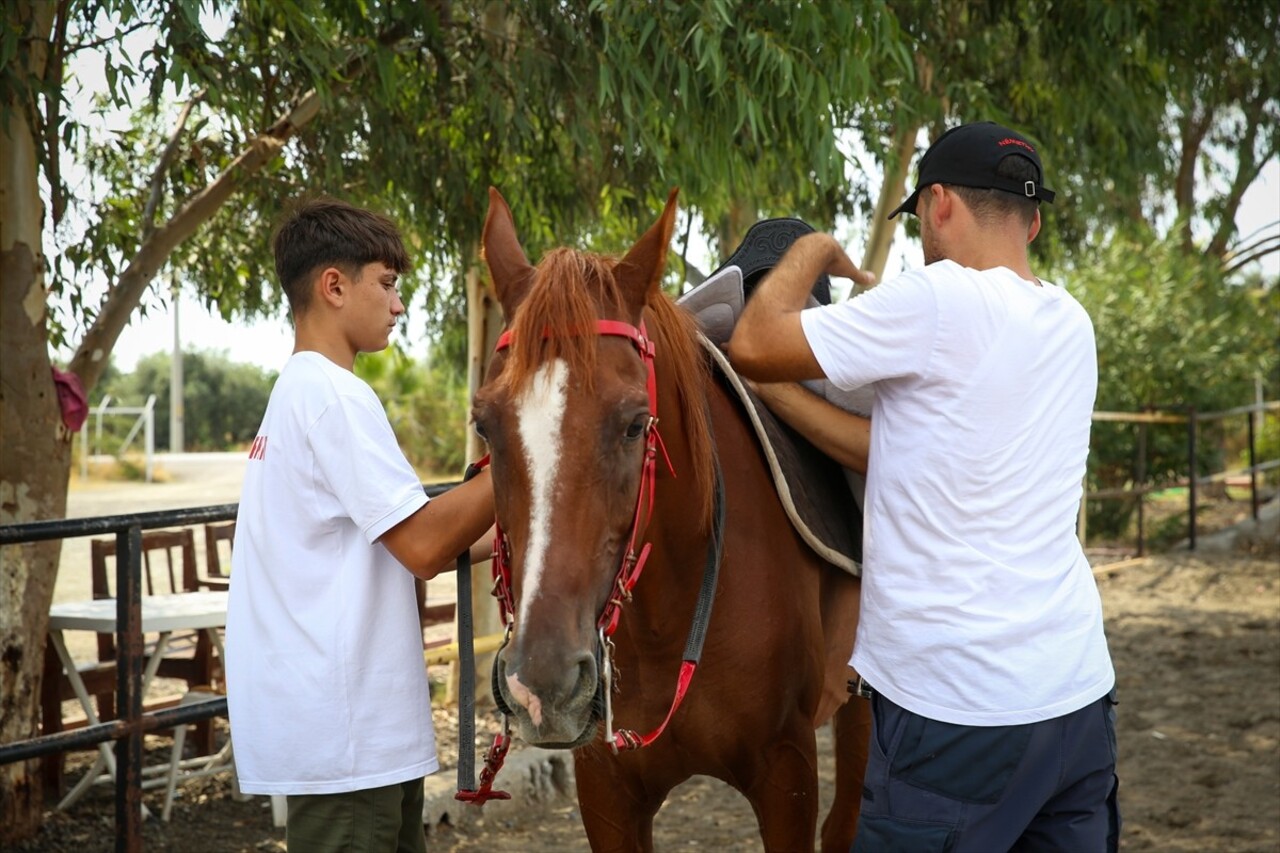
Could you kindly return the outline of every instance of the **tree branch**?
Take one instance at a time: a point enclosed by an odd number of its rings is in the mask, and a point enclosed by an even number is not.
[[[51,93],[45,97],[46,112],[42,129],[46,151],[46,173],[50,188],[50,211],[54,228],[59,225],[65,212],[66,194],[61,182],[59,129],[61,125],[61,95],[63,90],[66,48],[66,35],[70,0],[60,0],[56,14],[54,31],[51,41],[51,57],[45,73]]]
[[[1240,252],[1234,253],[1224,258],[1224,264],[1223,275],[1230,275],[1252,262],[1259,260],[1280,251],[1280,234],[1275,234],[1261,239]]]
[[[1260,162],[1256,159],[1254,147],[1264,115],[1265,107],[1271,93],[1258,90],[1242,106],[1246,124],[1244,133],[1236,146],[1237,158],[1237,168],[1216,227],[1216,231],[1207,251],[1214,256],[1223,256],[1236,229],[1235,218],[1245,192],[1257,177],[1266,161],[1270,157],[1270,153]]]
[[[904,199],[908,172],[915,150],[915,144],[921,125],[917,118],[907,117],[904,125],[896,128],[894,152],[887,160],[880,190],[872,219],[871,230],[864,253],[862,268],[875,273],[877,279],[882,279],[889,252],[893,242],[898,221],[888,219],[888,214]],[[925,67],[929,67],[927,61],[921,60]]]
[[[310,123],[322,109],[322,97],[317,89],[311,89],[267,130],[250,142],[246,148],[217,178],[189,200],[162,226],[151,231],[143,240],[107,297],[71,360],[67,369],[79,376],[87,392],[93,390],[105,369],[108,356],[140,301],[147,287],[173,251],[216,213],[238,188],[258,173],[266,163],[277,157],[290,139],[303,127]],[[364,69],[366,58],[362,53],[352,57],[340,71],[338,78],[348,87]],[[388,46],[404,38],[397,26],[378,37],[379,45]]]
[[[1196,115],[1195,104],[1190,104],[1180,124],[1182,143],[1179,166],[1174,185],[1175,205],[1182,223],[1184,245],[1189,251],[1193,244],[1192,217],[1194,206],[1195,166],[1205,137],[1211,124],[1210,117],[1212,111],[1206,110],[1202,115]]]
[[[152,21],[142,21],[122,30],[119,30],[111,35],[100,39],[79,43],[68,49],[65,53],[72,54],[77,53],[83,50],[94,50],[121,39],[130,34],[153,25]]]
[[[150,185],[150,193],[142,217],[144,242],[155,230],[155,214],[161,200],[163,189],[164,177],[178,150],[178,142],[193,109],[205,96],[205,90],[200,90],[185,105],[167,144],[153,173]]]

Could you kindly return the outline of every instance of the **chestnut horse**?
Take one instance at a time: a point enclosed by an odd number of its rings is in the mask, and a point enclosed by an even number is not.
[[[662,294],[660,284],[675,216],[675,190],[661,216],[621,260],[558,247],[534,267],[525,260],[506,201],[492,188],[482,246],[508,327],[474,400],[474,424],[489,446],[499,528],[500,595],[510,634],[494,665],[495,696],[523,741],[543,747],[572,747],[581,815],[592,850],[652,850],[652,820],[670,789],[694,775],[715,776],[740,791],[752,804],[766,850],[812,850],[819,804],[815,729],[836,714],[837,795],[823,830],[823,850],[848,850],[856,823],[869,729],[869,703],[849,698],[847,665],[857,627],[858,580],[821,560],[796,534],[778,499],[761,450],[739,405],[711,375],[693,317]],[[700,663],[686,638],[706,627]],[[613,721],[633,729],[613,733]],[[710,608],[709,623],[695,620]]]

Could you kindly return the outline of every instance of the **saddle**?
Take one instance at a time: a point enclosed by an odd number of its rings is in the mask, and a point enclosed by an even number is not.
[[[797,533],[822,559],[858,577],[861,573],[862,547],[862,506],[865,484],[863,476],[843,468],[771,413],[728,362],[720,347],[729,339],[749,295],[797,237],[814,230],[798,218],[766,219],[753,225],[736,251],[700,285],[676,301],[697,317],[704,333],[699,337],[712,362],[717,379],[741,404],[768,462],[775,489]],[[875,394],[869,387],[846,393],[825,380],[802,382],[810,390],[846,410],[868,416]],[[807,303],[810,307],[830,303],[830,280],[824,275],[817,280]]]

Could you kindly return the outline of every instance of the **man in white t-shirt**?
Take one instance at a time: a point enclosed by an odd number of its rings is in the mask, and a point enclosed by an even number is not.
[[[873,735],[855,850],[1114,850],[1120,828],[1115,796],[1114,674],[1104,634],[1099,593],[1075,534],[1097,381],[1095,342],[1090,318],[1070,293],[1033,275],[1026,247],[1041,229],[1039,201],[1052,202],[1038,154],[1026,137],[991,122],[956,127],[937,140],[920,161],[918,187],[896,211],[918,215],[926,265],[838,305],[802,310],[810,285],[822,272],[872,284],[828,234],[807,235],[796,242],[750,300],[728,346],[729,358],[743,374],[757,381],[772,409],[841,463],[867,472],[862,613],[851,664],[873,701]],[[876,399],[870,420],[842,411],[796,385],[767,383],[824,377],[843,390],[871,385]]]
[[[438,768],[414,577],[429,579],[445,570],[489,528],[494,518],[492,490],[487,472],[429,502],[418,477],[401,452],[379,399],[352,371],[357,353],[383,350],[404,307],[397,293],[398,277],[409,265],[397,227],[384,217],[329,198],[302,202],[278,229],[273,244],[278,277],[294,317],[295,348],[274,386],[259,432],[250,449],[234,541],[226,646],[229,715],[240,787],[247,793],[288,795],[287,844],[297,851],[424,851],[423,777]]]

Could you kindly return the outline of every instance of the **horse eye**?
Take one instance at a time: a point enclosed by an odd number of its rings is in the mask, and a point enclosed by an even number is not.
[[[648,420],[648,415],[638,419],[630,423],[625,433],[625,437],[629,440],[634,440],[640,437],[643,433]]]
[[[478,420],[473,423],[475,431],[480,438],[488,443],[488,436],[482,423]]]

